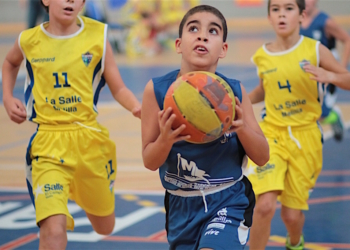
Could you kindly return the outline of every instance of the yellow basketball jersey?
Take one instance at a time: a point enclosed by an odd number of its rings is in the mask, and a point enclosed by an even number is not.
[[[76,122],[83,122],[95,120],[97,113],[97,104],[100,92],[105,83],[103,76],[104,67],[105,49],[107,30],[107,25],[85,17],[78,17],[77,22],[80,28],[76,33],[68,36],[56,36],[47,32],[45,28],[48,24],[48,22],[36,27],[22,32],[19,37],[19,45],[23,53],[26,63],[27,75],[25,83],[25,99],[27,114],[27,119],[39,124],[66,124]]]
[[[257,65],[258,74],[263,82],[263,87],[265,91],[265,97],[266,115],[263,121],[279,126],[301,126],[309,124],[318,120],[321,114],[321,103],[323,99],[322,85],[314,81],[310,80],[310,75],[303,70],[302,66],[307,63],[318,66],[319,62],[319,42],[309,38],[301,36],[297,44],[288,50],[281,52],[269,52],[264,44],[253,56],[252,61]]]

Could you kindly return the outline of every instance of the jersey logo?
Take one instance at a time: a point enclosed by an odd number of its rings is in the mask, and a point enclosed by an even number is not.
[[[306,65],[310,64],[310,61],[305,59],[303,59],[303,60],[299,62],[299,64],[302,70],[305,70],[302,68]]]
[[[210,183],[206,177],[210,177],[205,171],[198,168],[195,162],[191,161],[189,162],[185,159],[181,157],[181,154],[178,154],[178,167],[177,165],[178,170],[178,174],[180,177],[180,172],[182,172],[185,179],[192,182],[199,180],[204,180],[207,184],[211,184]]]
[[[84,54],[82,54],[82,59],[84,63],[86,66],[87,67],[90,63],[92,59],[93,55],[91,53],[87,52]]]

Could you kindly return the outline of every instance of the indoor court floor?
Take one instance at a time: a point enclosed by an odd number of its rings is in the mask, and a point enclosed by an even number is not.
[[[107,87],[101,93],[99,104],[99,121],[109,129],[111,139],[116,142],[118,167],[115,185],[116,224],[112,235],[106,237],[94,233],[84,212],[73,202],[69,202],[69,209],[75,220],[75,232],[68,232],[68,242],[67,249],[142,249],[147,250],[168,249],[164,228],[165,222],[165,214],[163,206],[164,191],[160,183],[157,172],[149,171],[143,167],[141,155],[141,142],[140,121],[119,106],[112,98]],[[341,143],[334,140],[329,127],[324,126],[324,167],[316,186],[309,199],[310,210],[306,212],[304,232],[306,249],[350,249],[350,131],[350,92],[339,90],[338,103],[343,112],[347,132]],[[15,249],[38,249],[38,229],[35,223],[35,213],[26,189],[25,174],[25,152],[30,136],[34,133],[36,126],[28,122],[18,125],[10,121],[2,104],[2,87],[0,93],[0,250]],[[258,82],[255,68],[250,62],[250,57],[258,47],[274,37],[270,32],[256,34],[238,33],[229,35],[229,54],[219,64],[218,71],[230,77],[241,80],[247,91],[251,91]],[[163,74],[178,67],[181,57],[170,50],[156,57],[131,59],[121,55],[116,55],[116,60],[125,83],[141,101],[144,87],[149,79]],[[284,249],[286,230],[281,221],[278,209],[272,223],[271,235],[267,249]],[[0,54],[1,66],[7,52],[16,38],[16,35],[10,34],[6,36],[0,35]],[[23,84],[24,76],[22,68],[14,91],[15,96],[23,100]],[[262,105],[255,105],[254,109],[258,117]]]

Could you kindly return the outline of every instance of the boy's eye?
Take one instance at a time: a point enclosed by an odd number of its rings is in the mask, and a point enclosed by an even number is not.
[[[212,34],[218,34],[218,31],[215,29],[213,28],[208,31]]]
[[[289,11],[293,10],[293,7],[287,7],[288,12]]]
[[[272,8],[273,13],[274,12],[278,11],[278,8]]]
[[[191,26],[189,29],[190,32],[194,32],[198,31],[197,27],[195,26]]]

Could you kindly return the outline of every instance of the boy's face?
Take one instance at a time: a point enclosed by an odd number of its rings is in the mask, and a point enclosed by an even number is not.
[[[42,0],[42,1],[44,5],[49,7],[49,10],[50,20],[52,16],[53,17],[57,19],[64,21],[62,22],[69,21],[75,21],[76,18],[79,13],[82,9],[84,5],[84,0]]]
[[[311,14],[311,12],[315,9],[317,4],[317,0],[305,0],[305,11],[306,13]]]
[[[227,43],[223,41],[223,28],[220,19],[213,14],[208,12],[198,12],[189,17],[183,28],[182,38],[178,38],[175,44],[177,53],[182,54],[183,63],[187,62],[189,66],[200,69],[204,69],[207,68],[211,70],[212,66],[216,66],[219,58],[223,58],[226,56],[227,48]]]
[[[277,35],[283,36],[287,36],[291,34],[300,27],[300,24],[303,19],[303,14],[299,14],[299,9],[296,0],[271,0],[270,13],[268,18],[274,29]]]

